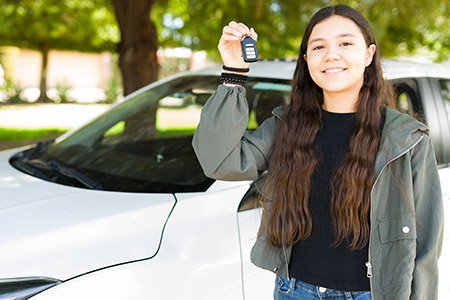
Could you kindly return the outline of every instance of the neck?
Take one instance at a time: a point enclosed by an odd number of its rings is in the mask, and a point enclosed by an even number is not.
[[[324,100],[322,107],[326,111],[338,113],[349,113],[356,112],[357,108],[357,104],[359,95],[359,89],[357,92],[349,93],[350,92],[340,93],[334,93],[324,92],[323,96]]]

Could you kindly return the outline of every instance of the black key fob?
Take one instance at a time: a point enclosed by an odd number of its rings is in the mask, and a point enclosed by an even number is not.
[[[256,41],[251,37],[250,36],[246,36],[241,40],[241,44],[243,56],[244,61],[250,63],[259,61],[258,60],[258,53],[256,45]]]

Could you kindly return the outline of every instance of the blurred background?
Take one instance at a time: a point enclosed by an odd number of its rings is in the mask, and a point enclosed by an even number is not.
[[[0,0],[0,100],[0,150],[52,138],[91,119],[128,94],[154,81],[181,71],[202,69],[220,63],[217,45],[223,26],[232,20],[241,21],[254,28],[259,34],[258,47],[261,58],[296,58],[303,31],[310,17],[321,7],[341,3],[346,4],[361,11],[371,23],[375,31],[380,52],[383,57],[423,61],[441,62],[450,66],[450,2],[446,0],[417,0],[413,2],[404,0],[316,1],[269,0],[237,1],[211,0]]]

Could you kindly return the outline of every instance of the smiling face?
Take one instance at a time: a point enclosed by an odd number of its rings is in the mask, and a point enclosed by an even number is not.
[[[309,38],[305,57],[311,77],[318,86],[323,90],[325,103],[331,99],[347,99],[355,104],[358,99],[359,91],[363,84],[365,67],[371,63],[376,47],[372,44],[368,46],[360,29],[353,21],[344,17],[338,15],[334,15],[315,25]]]

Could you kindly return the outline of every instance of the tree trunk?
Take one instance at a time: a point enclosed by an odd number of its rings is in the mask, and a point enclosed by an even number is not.
[[[41,103],[46,103],[50,102],[49,99],[47,95],[47,69],[48,65],[49,49],[48,45],[44,45],[40,50],[42,58],[41,72],[40,77],[40,95],[36,102]]]
[[[113,0],[115,9],[115,14],[119,25],[121,36],[121,40],[118,46],[117,50],[119,54],[119,64],[122,76],[124,96],[136,90],[158,79],[158,75],[159,67],[157,59],[157,34],[155,25],[151,22],[150,18],[151,8],[156,0]],[[157,134],[156,123],[156,106],[145,113],[145,119],[142,115],[136,116],[132,116],[125,121],[125,127],[124,134],[129,136],[133,140],[145,140],[155,138]]]
[[[159,68],[157,60],[157,34],[155,25],[151,22],[150,17],[151,8],[156,0],[114,0],[115,14],[120,28],[121,36],[121,40],[118,45],[119,61],[123,82],[124,96],[158,79],[158,70]]]

